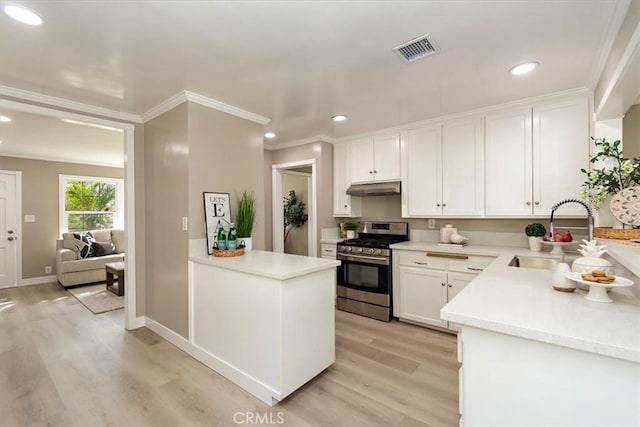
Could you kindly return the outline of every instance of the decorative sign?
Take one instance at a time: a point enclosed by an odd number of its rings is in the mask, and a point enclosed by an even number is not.
[[[230,207],[230,198],[229,193],[223,193],[203,192],[204,200],[205,224],[207,243],[207,250],[208,254],[213,254],[213,244],[216,240],[216,234],[219,224],[225,229],[225,235],[231,222]]]

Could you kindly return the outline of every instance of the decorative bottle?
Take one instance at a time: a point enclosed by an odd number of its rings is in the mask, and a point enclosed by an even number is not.
[[[230,226],[227,239],[227,247],[229,250],[233,250],[237,249],[237,231],[235,225],[235,223],[231,223]]]
[[[216,239],[217,249],[221,250],[225,250],[227,248],[225,232],[224,233],[224,228],[220,220],[218,221],[217,230],[217,234]]]

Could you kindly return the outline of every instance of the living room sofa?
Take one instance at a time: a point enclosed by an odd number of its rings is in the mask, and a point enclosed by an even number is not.
[[[77,285],[105,281],[106,277],[105,268],[105,264],[120,261],[124,261],[125,249],[125,237],[124,230],[118,229],[104,229],[100,230],[91,230],[95,238],[96,242],[111,242],[114,244],[116,253],[97,257],[92,256],[84,259],[81,257],[72,233],[63,233],[62,238],[57,240],[56,261],[56,270],[58,282],[65,288]]]

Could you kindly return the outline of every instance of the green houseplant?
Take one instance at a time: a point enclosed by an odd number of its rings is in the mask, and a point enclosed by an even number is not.
[[[344,223],[344,228],[347,232],[347,238],[354,238],[355,236],[355,232],[360,224],[357,222],[350,222],[350,221]]]
[[[245,242],[245,250],[251,250],[252,244],[252,231],[255,219],[255,195],[253,191],[243,190],[240,194],[236,194],[237,205],[236,214],[236,227],[238,234],[238,238]]]
[[[530,250],[535,251],[541,251],[541,245],[542,237],[547,234],[546,228],[542,224],[538,223],[533,223],[526,226],[525,233],[528,237]]]

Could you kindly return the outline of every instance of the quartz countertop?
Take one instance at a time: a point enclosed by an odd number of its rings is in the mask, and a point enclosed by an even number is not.
[[[336,244],[345,240],[345,238],[341,238],[336,237],[332,238],[322,238],[320,241],[321,244]]]
[[[584,299],[585,291],[576,290],[573,294],[555,291],[551,286],[552,270],[509,267],[508,264],[514,256],[558,257],[544,252],[533,252],[528,249],[484,246],[449,247],[431,243],[405,242],[391,246],[395,250],[409,250],[434,251],[496,256],[495,260],[459,294],[441,310],[441,318],[460,324],[576,349],[640,363],[640,302],[628,287],[608,291],[614,303],[599,303]],[[615,250],[610,254],[618,259]]]
[[[190,261],[198,263],[265,277],[280,280],[285,280],[337,267],[340,263],[339,261],[320,258],[295,255],[257,250],[252,250],[241,256],[235,257],[216,257],[212,255],[197,255],[189,257]]]

